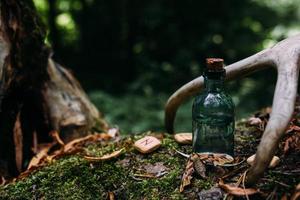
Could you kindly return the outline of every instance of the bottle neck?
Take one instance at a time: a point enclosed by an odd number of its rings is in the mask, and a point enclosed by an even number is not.
[[[224,85],[225,73],[215,73],[209,72],[211,73],[206,73],[204,74],[204,78],[205,90],[209,92],[220,92],[224,90]]]

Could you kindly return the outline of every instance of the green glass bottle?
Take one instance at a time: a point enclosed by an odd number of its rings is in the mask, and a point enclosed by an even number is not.
[[[207,65],[204,74],[204,91],[197,96],[196,97],[193,104],[192,116],[193,122],[193,151],[199,153],[203,153],[207,152],[212,153],[225,153],[233,156],[234,150],[234,141],[235,119],[235,112],[233,100],[224,90],[225,69],[224,68],[223,59],[215,58],[206,58]]]

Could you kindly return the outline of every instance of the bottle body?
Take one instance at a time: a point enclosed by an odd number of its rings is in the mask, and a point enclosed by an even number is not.
[[[223,89],[224,80],[225,72],[224,75],[220,75],[213,74],[213,77],[205,76],[205,87],[204,92],[198,95],[195,99],[193,105],[192,117],[193,119],[193,151],[199,153],[209,152],[212,153],[223,153],[228,154],[233,156],[234,150],[235,111],[233,102],[231,98]]]

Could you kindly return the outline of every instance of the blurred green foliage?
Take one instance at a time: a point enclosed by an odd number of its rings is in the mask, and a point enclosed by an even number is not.
[[[103,112],[106,119],[112,126],[120,127],[123,132],[128,133],[140,133],[146,130],[159,131],[163,131],[164,114],[164,105],[168,97],[166,94],[160,93],[154,96],[150,97],[133,94],[130,95],[128,94],[116,97],[100,91],[96,91],[89,93],[91,99],[99,109]],[[177,130],[182,131],[189,131],[191,127],[191,101],[184,105],[183,105],[179,112],[177,122]]]
[[[46,42],[52,45],[55,59],[73,70],[85,89],[89,91],[93,100],[112,123],[120,125],[123,129],[134,132],[149,129],[163,129],[163,106],[168,97],[180,86],[196,77],[202,74],[205,57],[223,57],[227,64],[234,62],[250,55],[264,48],[270,47],[277,41],[299,32],[300,5],[298,0],[229,0],[225,1],[217,0],[204,1],[190,0],[155,0],[151,1],[131,0],[34,0],[37,8],[49,28],[49,32]],[[276,72],[270,69],[245,78],[231,82],[227,85],[237,107],[237,116],[242,117],[255,110],[271,104],[276,77]],[[179,113],[180,128],[190,130],[190,109],[191,101]]]

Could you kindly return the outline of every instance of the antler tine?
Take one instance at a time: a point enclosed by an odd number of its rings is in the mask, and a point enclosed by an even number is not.
[[[202,76],[197,78],[186,84],[176,91],[168,100],[165,107],[165,126],[168,133],[174,133],[174,126],[173,126],[176,115],[177,110],[180,105],[190,97],[194,95],[203,88],[204,79]]]
[[[277,59],[278,64],[277,65],[278,76],[276,86],[275,92],[273,100],[272,110],[269,121],[265,130],[257,151],[253,166],[251,167],[249,172],[247,176],[247,184],[250,185],[254,184],[263,174],[265,170],[268,166],[276,151],[278,144],[288,125],[293,113],[297,91],[299,69],[300,65],[298,56],[300,55],[300,52],[295,51],[295,49],[287,53],[286,47],[282,49],[278,48],[277,56],[279,56],[284,50],[287,56]]]
[[[175,131],[173,126],[176,115],[177,110],[180,105],[189,98],[194,95],[198,93],[203,87],[204,80],[202,76],[197,78],[186,84],[176,91],[168,100],[165,107],[165,125],[167,132],[172,133]],[[274,65],[272,58],[271,60],[270,51],[272,49],[266,49],[254,55],[237,62],[226,67],[226,80],[231,80],[237,77],[243,76],[252,73],[265,67],[272,66]]]
[[[280,139],[284,132],[288,124],[293,113],[297,89],[300,64],[300,34],[286,39],[278,43],[273,47],[260,52],[243,60],[228,66],[226,70],[227,79],[231,79],[248,74],[261,69],[265,66],[269,65],[274,66],[277,68],[278,75],[274,97],[271,116],[258,148],[254,163],[247,176],[247,184],[250,185],[256,182],[263,174],[274,154]],[[168,132],[173,132],[173,124],[177,110],[181,103],[189,97],[197,93],[203,86],[203,78],[200,77],[183,86],[170,97],[166,105],[165,112],[165,124]]]

